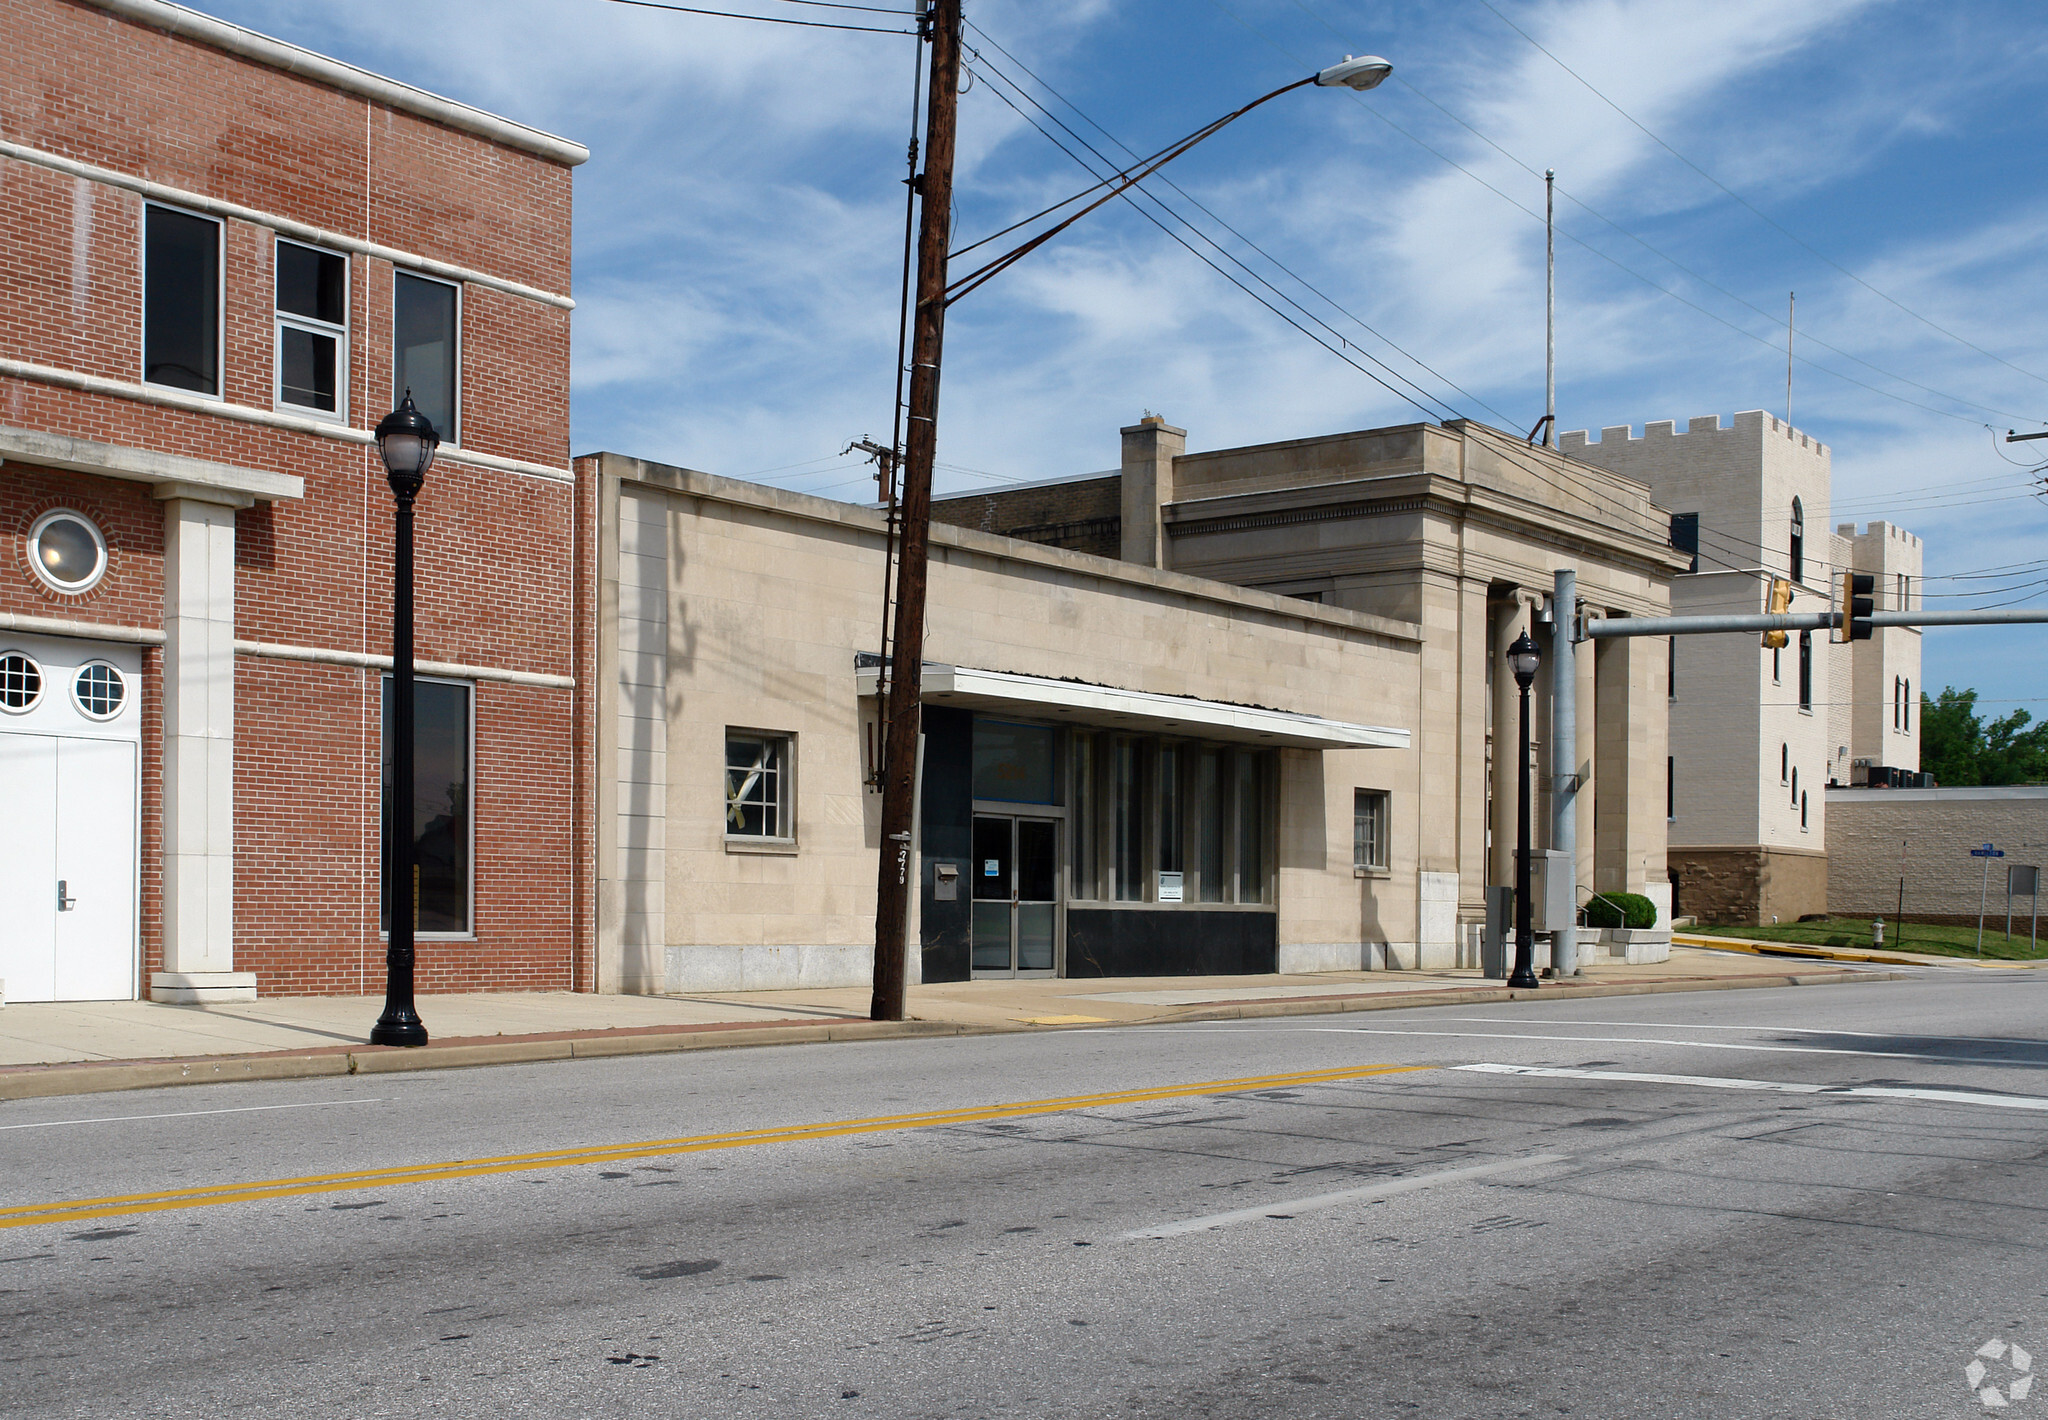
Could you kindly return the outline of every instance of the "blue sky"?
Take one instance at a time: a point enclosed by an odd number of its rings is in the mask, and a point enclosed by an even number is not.
[[[1417,382],[1428,406],[1526,430],[1542,412],[1542,168],[1559,171],[1559,425],[1568,430],[1785,405],[1785,293],[1799,292],[1793,421],[1835,448],[1835,522],[1890,518],[1927,538],[1930,605],[2048,604],[2048,511],[1991,430],[2048,428],[2048,253],[2040,240],[2048,210],[2048,15],[2018,0],[1939,6],[1854,0],[967,0],[978,77],[963,99],[957,231],[970,241],[1086,184],[1079,168],[1002,101],[1006,73],[1107,152],[1103,130],[1145,152],[1347,52],[1385,54],[1397,76],[1367,96],[1312,88],[1275,100],[1176,164],[1159,195],[1351,342]],[[912,41],[659,12],[590,0],[199,0],[199,8],[586,142],[594,158],[576,174],[575,443],[853,499],[872,488],[844,445],[889,429]],[[1191,449],[1312,436],[1424,416],[1278,318],[1120,202],[1100,211],[950,313],[939,454],[944,492],[1111,467],[1119,428],[1150,409],[1189,429]],[[2042,628],[1929,631],[1922,682],[1978,687],[1993,710],[2048,711]],[[712,6],[892,26],[896,18],[756,0]]]

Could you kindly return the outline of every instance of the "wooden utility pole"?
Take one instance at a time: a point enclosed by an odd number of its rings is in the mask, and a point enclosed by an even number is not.
[[[902,474],[901,536],[891,665],[889,669],[871,1018],[898,1021],[905,1017],[906,940],[915,809],[931,494],[946,297],[962,22],[962,0],[936,0],[930,19],[932,75],[928,102],[923,173],[918,181],[920,217],[907,424]]]

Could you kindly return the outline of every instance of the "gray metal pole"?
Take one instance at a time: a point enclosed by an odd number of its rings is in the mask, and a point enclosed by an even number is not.
[[[1991,859],[1988,855],[1983,859],[1984,867],[1982,883],[1980,887],[1980,916],[1976,942],[1976,955],[1981,958],[1982,954],[1982,943],[1983,925],[1988,894],[1988,872]]]
[[[1576,578],[1573,570],[1559,569],[1554,576],[1552,635],[1552,690],[1551,763],[1553,778],[1551,848],[1550,869],[1563,872],[1571,902],[1576,903],[1576,727],[1575,720],[1576,648],[1571,638],[1571,625],[1576,605]],[[1576,926],[1569,922],[1553,931],[1552,960],[1554,974],[1560,978],[1579,975]]]
[[[1775,615],[1764,613],[1652,618],[1619,617],[1589,619],[1582,634],[1585,640],[1636,636],[1836,629],[1840,617],[1834,611]],[[2048,608],[1976,611],[1909,611],[1875,612],[1868,620],[1873,627],[2027,624],[2048,623]]]
[[[1555,413],[1555,259],[1554,228],[1554,170],[1545,170],[1546,190],[1546,427],[1545,446],[1554,448],[1557,444]]]
[[[2007,902],[2006,925],[2005,931],[2009,948],[2012,926],[2012,865],[2008,864],[2006,896]]]

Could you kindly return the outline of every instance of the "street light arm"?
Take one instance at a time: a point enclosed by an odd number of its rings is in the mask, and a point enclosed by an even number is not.
[[[1153,158],[1102,180],[1096,186],[1115,183],[1109,191],[1046,231],[951,283],[945,292],[945,303],[950,306],[1097,208],[1115,199],[1175,158],[1250,111],[1283,94],[1318,82],[1320,75],[1312,75],[1276,89],[1209,124],[1163,150]]]

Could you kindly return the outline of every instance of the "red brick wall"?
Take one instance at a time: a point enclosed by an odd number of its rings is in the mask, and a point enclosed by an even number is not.
[[[569,169],[63,0],[16,0],[9,8],[10,62],[0,70],[0,137],[558,293],[569,289]],[[422,991],[590,987],[588,741],[581,718],[593,650],[576,642],[589,614],[577,577],[593,539],[574,484],[447,461],[433,469],[418,507],[417,656],[580,680],[577,691],[477,682],[475,942],[421,944]],[[381,990],[383,957],[377,918],[380,675],[372,670],[244,655],[237,657],[237,969],[256,971],[263,995]],[[306,495],[237,514],[237,637],[351,653],[389,653],[393,502],[368,444],[0,376],[0,424],[302,477]],[[0,354],[119,381],[140,378],[142,198],[21,161],[0,158]],[[154,628],[162,626],[163,514],[148,485],[6,463],[0,481],[0,611]],[[562,467],[568,458],[569,312],[470,283],[462,291],[462,440],[473,451]],[[273,231],[259,223],[225,222],[225,403],[269,411],[274,403]],[[391,407],[391,264],[350,257],[349,426],[365,431]],[[94,516],[113,554],[107,578],[83,598],[53,595],[27,570],[23,538],[37,513],[62,503]],[[162,969],[161,651],[144,656],[143,972]]]

